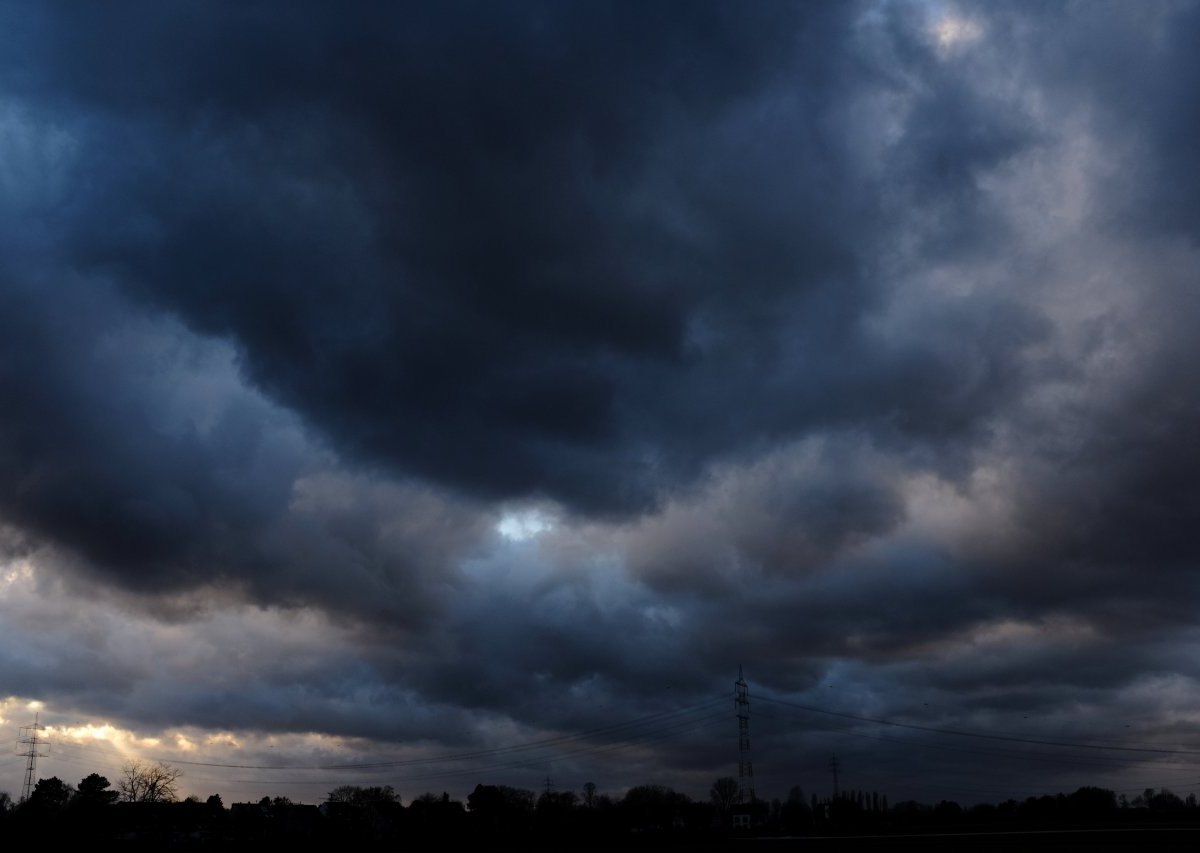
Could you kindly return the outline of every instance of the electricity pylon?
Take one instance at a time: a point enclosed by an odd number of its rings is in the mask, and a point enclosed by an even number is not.
[[[50,742],[40,734],[46,727],[38,722],[39,715],[35,713],[35,721],[33,725],[20,727],[17,741],[18,755],[28,758],[20,802],[27,802],[36,784],[36,765],[38,757],[45,757],[49,755]]]

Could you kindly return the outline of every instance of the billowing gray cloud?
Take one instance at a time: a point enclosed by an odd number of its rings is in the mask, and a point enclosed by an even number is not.
[[[907,1],[784,6],[585,4],[357,7],[3,8],[5,91],[0,99],[0,563],[9,574],[0,691],[147,730],[241,731],[321,754],[478,746],[604,726],[619,708],[631,715],[704,705],[743,662],[763,695],[858,715],[1054,736],[1124,737],[1127,717],[1146,741],[1179,743],[1175,712],[1193,697],[1197,545],[1195,339],[1196,220],[1194,4],[987,6]],[[909,785],[861,719],[815,716],[800,734],[787,727],[800,712],[778,705],[774,748],[821,772],[831,737],[875,743],[879,784]],[[664,744],[594,764],[618,785],[620,764],[701,784],[725,753],[702,728],[685,730],[690,759]],[[137,648],[139,631],[163,646],[161,665]],[[64,625],[61,635],[38,635],[47,617]],[[1141,764],[1109,763],[1140,781]]]

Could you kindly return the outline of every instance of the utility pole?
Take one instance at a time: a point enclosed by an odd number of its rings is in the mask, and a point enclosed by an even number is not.
[[[739,739],[739,782],[738,803],[755,802],[749,728],[750,710],[748,695],[748,686],[743,674],[742,668],[739,664],[739,677],[735,684],[735,709],[738,721]]]
[[[50,742],[40,734],[46,728],[38,722],[39,715],[35,713],[35,721],[33,725],[20,728],[17,743],[18,755],[28,758],[20,802],[27,802],[36,784],[36,765],[38,757],[45,757],[49,755]]]
[[[839,762],[836,754],[832,754],[829,765],[833,778],[833,795],[836,800],[839,794],[839,784],[838,780]]]

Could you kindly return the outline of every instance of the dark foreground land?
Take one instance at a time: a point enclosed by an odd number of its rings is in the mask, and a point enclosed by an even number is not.
[[[969,807],[946,801],[931,806],[909,801],[889,806],[886,798],[873,792],[844,792],[835,799],[805,798],[797,787],[782,801],[719,805],[717,784],[711,801],[696,801],[667,787],[651,785],[632,787],[618,800],[586,791],[584,800],[569,792],[543,792],[479,784],[464,803],[428,792],[404,806],[392,788],[345,786],[332,790],[322,806],[294,803],[283,797],[225,806],[218,795],[181,802],[118,801],[107,780],[93,773],[75,789],[58,779],[40,780],[26,802],[0,810],[0,845],[139,851],[262,851],[271,849],[406,853],[521,853],[581,851],[635,853],[654,851],[759,853],[889,851],[1171,851],[1200,849],[1200,805],[1191,794],[1185,800],[1165,790],[1148,789],[1130,801],[1106,789],[1085,787],[1073,792]]]
[[[1193,851],[1200,849],[1200,827],[1139,827],[1135,828],[1110,828],[980,832],[950,832],[899,834],[870,836],[746,838],[737,840],[731,847],[742,853],[790,853],[794,851],[817,851],[821,853],[866,853],[870,851],[971,851],[1059,851],[1065,853],[1080,851]]]
[[[757,836],[745,835],[691,836],[625,837],[618,839],[530,838],[522,840],[473,837],[411,839],[402,844],[375,839],[333,836],[305,836],[288,838],[286,847],[294,851],[342,849],[350,851],[402,850],[406,853],[446,853],[453,850],[468,853],[536,853],[553,850],[557,853],[774,853],[856,853],[936,851],[1017,851],[1021,853],[1092,851],[1136,851],[1150,853],[1200,850],[1200,827],[1162,826],[984,831],[975,830],[824,836]],[[109,838],[105,848],[119,850],[250,851],[257,853],[277,845],[262,843],[270,839],[171,837],[137,837]],[[0,833],[0,843],[28,840]]]

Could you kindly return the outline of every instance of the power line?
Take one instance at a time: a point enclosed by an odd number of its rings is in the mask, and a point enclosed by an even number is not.
[[[1189,750],[1123,746],[1107,746],[1089,743],[1051,740],[983,733],[929,726],[869,717],[790,702],[785,700],[756,696],[757,700],[794,708],[802,711],[870,723],[948,735],[1011,742],[1088,749],[1160,754],[1187,755],[1200,755],[1200,750]]]
[[[1113,769],[1119,769],[1130,766],[1131,759],[1114,756],[1078,756],[1061,753],[1041,752],[1023,750],[981,749],[930,742],[899,739],[858,731],[842,730],[837,735],[878,741],[888,744],[917,749],[947,751],[966,754],[992,756],[1025,760],[1064,763]],[[1155,766],[1155,762],[1168,762],[1169,757],[1147,757],[1135,760],[1140,764]],[[789,718],[760,713],[758,717],[762,719],[785,721]],[[1170,766],[1179,766],[1181,762],[1173,761]],[[1196,767],[1196,763],[1186,765]]]
[[[614,743],[587,747],[557,754],[556,758],[566,758],[584,755],[591,755],[620,750],[662,740],[680,731],[710,727],[716,724],[725,724],[727,718],[724,712],[699,719],[674,724],[666,728],[645,733],[634,738]],[[493,772],[499,770],[535,767],[542,765],[546,760],[546,756],[535,756],[525,760],[501,764],[397,777],[401,781],[441,778]]]
[[[662,733],[672,733],[692,725],[698,721],[681,719],[712,708],[728,700],[721,698],[680,709],[660,712],[620,723],[595,728],[576,733],[495,748],[420,758],[370,762],[303,765],[264,765],[193,761],[181,759],[163,759],[147,756],[151,760],[166,760],[170,763],[187,766],[276,771],[357,771],[390,769],[513,756],[520,753],[566,746],[606,736],[623,736],[614,742],[558,754],[570,756],[626,747],[641,741],[656,741]],[[116,758],[127,759],[126,755],[109,750],[82,744],[69,744],[76,748],[93,750]],[[545,755],[522,762],[495,766],[501,768],[527,765],[546,761]],[[415,775],[404,778],[431,778],[447,774],[439,772],[427,776]],[[473,768],[461,772],[467,773],[480,772]],[[708,721],[705,716],[700,722]]]
[[[695,720],[691,720],[641,734],[634,739],[578,749],[556,755],[557,759],[610,752],[664,740],[680,732],[710,728],[727,723],[727,715],[722,712]],[[547,756],[533,756],[525,760],[453,770],[445,770],[391,777],[394,781],[401,782],[449,778],[490,773],[503,770],[524,769],[544,765]],[[289,780],[288,784],[343,784],[345,778],[334,780]],[[275,784],[267,780],[262,780],[262,784]],[[325,769],[317,767],[308,769]]]

